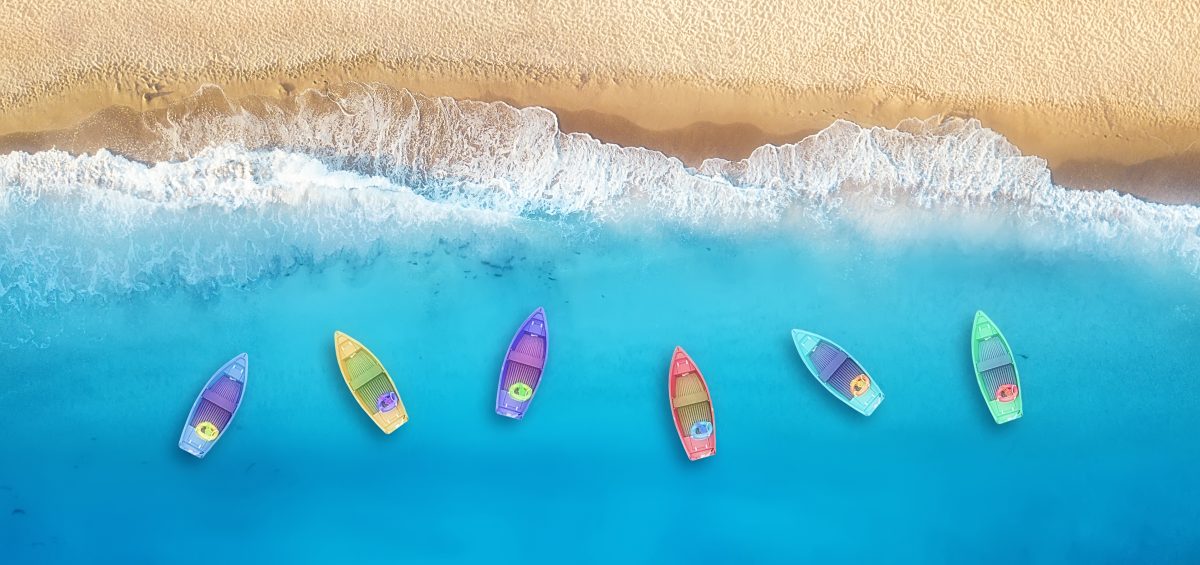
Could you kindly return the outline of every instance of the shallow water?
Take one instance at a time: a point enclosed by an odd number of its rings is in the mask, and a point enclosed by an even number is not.
[[[743,163],[710,162],[697,171],[658,154],[560,133],[548,112],[424,99],[368,88],[323,115],[304,110],[277,123],[236,113],[161,132],[173,161],[145,165],[108,153],[80,157],[57,152],[0,155],[0,403],[8,440],[0,460],[0,550],[5,562],[131,562],[288,561],[533,562],[1000,562],[1193,562],[1200,559],[1195,399],[1200,395],[1191,356],[1200,348],[1200,207],[1151,205],[1119,194],[1068,191],[1052,185],[1046,168],[974,121],[870,131],[844,122],[794,145],[762,148]],[[342,329],[370,347],[394,375],[412,420],[389,437],[379,432],[347,393],[332,354],[332,332]],[[547,372],[525,421],[507,421],[491,411],[502,353],[518,324],[538,305],[546,308],[551,338]],[[175,447],[190,405],[211,372],[241,351],[251,356],[247,398],[232,427],[203,462]],[[971,319],[982,308],[1007,334],[1021,370],[1025,416],[1001,427],[992,422],[974,380],[968,347]],[[675,345],[684,346],[704,372],[715,400],[718,455],[688,463],[671,426],[665,371]],[[794,326],[829,336],[856,356],[888,396],[873,416],[863,418],[826,393],[805,370],[790,341]]]
[[[0,364],[8,384],[0,397],[10,438],[0,469],[4,552],[20,562],[91,560],[198,562],[196,544],[245,560],[321,562],[377,556],[421,562],[462,560],[603,561],[855,561],[960,562],[966,556],[992,562],[984,547],[1031,562],[1189,561],[1200,554],[1194,530],[1200,493],[1190,479],[1200,454],[1189,432],[1200,423],[1189,406],[1198,393],[1190,356],[1200,347],[1198,294],[1191,274],[1168,266],[1135,272],[1116,261],[934,245],[865,247],[852,238],[633,234],[604,230],[576,237],[536,224],[509,242],[481,247],[444,243],[414,254],[385,254],[367,264],[308,270],[206,298],[177,290],[153,293],[106,305],[82,303],[57,308],[47,345],[8,350]],[[552,340],[547,376],[527,419],[516,423],[491,414],[499,360],[515,326],[538,304],[547,308]],[[249,395],[232,429],[204,461],[196,460],[174,447],[193,396],[213,369],[242,350],[251,354]],[[992,423],[973,380],[967,341],[976,308],[990,312],[1015,346],[1026,395],[1024,419],[1001,427]],[[371,346],[393,373],[413,420],[391,436],[381,434],[347,395],[331,354],[333,329],[345,330]],[[857,355],[888,396],[870,419],[849,411],[805,373],[787,331],[797,326],[823,332]],[[685,346],[708,377],[718,417],[718,455],[688,463],[669,422],[665,372],[671,348]]]

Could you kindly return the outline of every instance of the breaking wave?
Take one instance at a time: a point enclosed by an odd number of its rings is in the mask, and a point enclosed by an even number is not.
[[[446,236],[475,234],[507,222],[496,213],[433,203],[383,178],[331,170],[311,157],[278,151],[252,152],[227,147],[212,149],[184,162],[148,166],[106,153],[77,157],[58,151],[0,156],[0,310],[68,302],[83,296],[110,297],[172,285],[202,289],[242,285],[305,265],[320,265],[334,258],[365,260],[385,246],[421,249]],[[455,230],[455,226],[469,226],[468,231]]]
[[[545,109],[425,97],[379,85],[351,85],[335,92],[307,92],[286,103],[229,101],[218,88],[208,88],[169,111],[139,115],[135,135],[113,140],[114,150],[76,156],[58,150],[0,155],[0,311],[58,303],[84,296],[117,296],[157,287],[214,287],[245,284],[301,265],[321,264],[335,258],[362,258],[392,248],[416,249],[444,237],[477,238],[480,230],[510,229],[515,223],[545,221],[676,226],[717,233],[818,227],[828,232],[847,230],[881,239],[940,237],[1018,240],[1023,244],[1095,252],[1152,252],[1200,272],[1200,207],[1152,204],[1117,192],[1078,192],[1053,185],[1044,160],[1022,155],[1001,136],[972,120],[910,121],[895,129],[865,128],[843,121],[794,144],[761,147],[743,161],[708,160],[696,169],[654,151],[605,144],[586,135],[561,133],[554,115]]]

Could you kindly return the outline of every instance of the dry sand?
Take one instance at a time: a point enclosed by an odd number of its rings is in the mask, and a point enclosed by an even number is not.
[[[693,163],[710,156],[741,158],[757,145],[793,141],[842,117],[864,125],[893,126],[906,117],[970,115],[1009,138],[1024,152],[1047,158],[1058,183],[1085,188],[1118,188],[1167,202],[1200,200],[1200,3],[1167,1],[1133,7],[1115,0],[1074,3],[942,0],[771,3],[746,0],[565,2],[407,1],[210,2],[203,7],[176,0],[76,3],[16,0],[0,21],[0,77],[0,135],[68,127],[114,103],[140,111],[165,107],[208,83],[220,84],[228,94],[284,97],[298,90],[353,80],[379,82],[428,94],[544,106],[557,112],[564,130],[588,132],[605,141],[655,148]],[[0,150],[56,144],[60,137],[24,134],[0,138]]]

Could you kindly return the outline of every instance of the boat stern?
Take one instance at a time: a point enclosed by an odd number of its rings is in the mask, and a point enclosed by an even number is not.
[[[507,391],[502,390],[498,392],[495,407],[496,413],[501,416],[517,420],[522,420],[532,398],[525,401],[518,401],[512,398]]]
[[[860,407],[856,407],[864,416],[870,416],[877,409],[884,399],[883,393],[879,392],[868,400],[867,402]]]
[[[496,407],[496,413],[501,416],[512,419],[518,420],[522,420],[524,415],[524,411],[519,411],[501,406]]]
[[[1022,414],[1019,410],[1018,411],[1003,415],[993,415],[996,424],[1002,424],[1010,422],[1021,418]]]
[[[689,437],[683,439],[684,446],[689,460],[694,461],[715,455],[715,434],[699,441]]]
[[[689,455],[689,460],[694,461],[709,457],[715,454],[715,448],[687,454]]]
[[[397,407],[389,412],[378,412],[370,416],[385,434],[390,434],[408,422],[408,414],[401,403]]]
[[[179,448],[192,455],[198,458],[204,458],[207,453],[211,448],[213,442],[202,438],[190,427],[184,430],[179,442]]]
[[[1023,414],[1022,408],[1019,402],[1005,403],[996,400],[992,400],[987,403],[996,424],[1002,424],[1016,420],[1021,418]]]

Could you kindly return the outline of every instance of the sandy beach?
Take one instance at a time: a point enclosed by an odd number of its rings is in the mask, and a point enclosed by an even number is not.
[[[1069,6],[992,1],[827,2],[765,7],[750,1],[569,2],[535,7],[523,2],[330,2],[245,4],[223,1],[200,7],[173,0],[137,4],[110,0],[83,5],[20,1],[0,24],[0,35],[8,39],[0,64],[0,151],[60,148],[82,152],[112,145],[105,133],[186,99],[204,84],[218,84],[230,98],[261,96],[284,101],[300,92],[354,82],[377,82],[425,94],[550,108],[565,131],[586,132],[606,142],[657,149],[693,165],[708,157],[743,158],[759,145],[794,142],[842,118],[867,126],[895,127],[903,119],[969,115],[1002,134],[1025,153],[1046,159],[1057,183],[1077,188],[1116,189],[1163,202],[1200,203],[1200,39],[1200,4],[1170,1],[1134,8],[1109,0]],[[80,121],[106,110],[106,128],[75,128]]]

